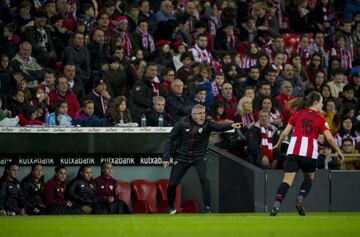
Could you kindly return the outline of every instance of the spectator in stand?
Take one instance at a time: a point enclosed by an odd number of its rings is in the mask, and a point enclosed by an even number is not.
[[[55,101],[54,108],[54,112],[50,114],[49,115],[46,120],[46,124],[50,125],[51,126],[72,126],[72,122],[71,124],[72,119],[68,114],[68,105],[66,101],[61,99],[59,99]]]
[[[270,64],[273,64],[275,60],[276,55],[279,53],[283,54],[284,59],[283,62],[284,63],[289,63],[290,59],[290,55],[288,53],[285,49],[285,45],[283,36],[281,35],[276,35],[278,36],[274,37],[274,43],[269,47],[265,49],[266,52],[269,57],[270,61]]]
[[[279,103],[281,106],[281,108],[284,112],[284,118],[286,122],[289,118],[290,118],[291,114],[289,110],[290,109],[288,105],[289,102],[296,98],[295,96],[292,96],[292,92],[293,88],[291,82],[284,80],[281,84],[281,88],[280,93],[276,98],[276,99]]]
[[[82,105],[82,108],[80,112],[76,114],[74,120],[72,120],[72,124],[76,126],[78,125],[82,127],[101,127],[105,126],[105,121],[104,119],[100,119],[98,116],[94,115],[94,102],[91,100],[85,100]]]
[[[325,47],[324,33],[320,32],[316,32],[314,35],[314,42],[311,44],[310,45],[307,50],[311,56],[311,59],[314,53],[318,53],[320,56],[322,63],[325,67],[328,67],[329,60],[329,56],[327,52],[324,47]]]
[[[241,59],[240,65],[239,66],[245,73],[249,72],[250,68],[256,65],[259,57],[259,50],[257,44],[254,42],[250,42],[247,47],[246,49],[246,53]]]
[[[335,140],[338,145],[341,145],[343,140],[347,138],[351,140],[355,148],[360,141],[360,137],[358,133],[357,135],[353,126],[353,123],[351,118],[344,118],[341,123],[340,129],[339,129],[337,134],[334,135]]]
[[[1,55],[0,56],[0,84],[1,82],[0,89],[0,98],[2,98],[3,103],[6,107],[8,104],[9,100],[10,100],[13,89],[12,86],[12,80],[9,65],[9,58],[7,55],[3,54]]]
[[[277,74],[278,77],[281,73],[282,73],[285,60],[284,61],[285,57],[284,58],[285,54],[284,54],[280,52],[279,52],[275,54],[274,57],[273,63],[271,65],[272,68],[276,70]]]
[[[233,88],[231,84],[232,83],[226,82],[222,85],[221,90],[221,95],[217,96],[215,99],[215,100],[219,100],[223,102],[224,104],[225,114],[225,118],[231,120],[233,120],[234,116],[235,115],[238,102],[236,97],[233,94]]]
[[[96,214],[132,214],[130,209],[125,202],[119,199],[117,186],[117,181],[112,178],[112,164],[108,162],[103,162],[101,165],[101,175],[95,179],[96,189],[96,195],[97,203],[95,206],[93,213]]]
[[[103,69],[104,69],[104,66],[110,63],[110,45],[104,41],[104,33],[103,31],[99,29],[95,29],[92,36],[92,42],[90,43],[86,46],[88,50],[90,58],[91,77],[94,79],[99,78],[101,78]]]
[[[279,109],[274,106],[275,100],[274,100],[270,97],[263,97],[260,102],[260,106],[258,111],[256,111],[255,116],[255,120],[258,120],[259,118],[259,111],[263,110],[268,112],[269,114],[270,123],[280,130],[281,129],[283,128],[286,121],[285,121],[282,113]]]
[[[181,79],[183,83],[187,85],[188,79],[191,74],[190,70],[190,66],[194,60],[193,57],[193,56],[190,52],[186,52],[181,55],[180,59],[183,64],[183,66],[179,68],[176,72],[176,78],[177,78]]]
[[[55,15],[57,14],[56,9],[56,7],[55,0],[47,0],[44,4],[44,10],[49,18],[50,18]]]
[[[169,95],[166,100],[166,110],[169,114],[172,120],[172,124],[174,124],[182,117],[189,115],[190,112],[193,105],[190,102],[187,97],[185,97],[183,92],[184,86],[183,82],[179,79],[176,79],[172,82],[171,87],[171,91]]]
[[[265,52],[261,51],[258,54],[257,62],[256,64],[260,69],[260,76],[261,80],[263,80],[265,76],[266,70],[269,70],[267,69],[271,68],[269,61],[269,57],[268,56]]]
[[[155,32],[156,29],[160,22],[165,22],[171,19],[174,19],[173,14],[173,9],[174,7],[171,1],[169,0],[162,0],[160,6],[160,10],[156,12],[151,20],[150,25],[150,32]]]
[[[244,91],[244,97],[247,97],[253,100],[254,100],[255,96],[255,90],[254,88],[249,86],[250,87],[246,87]]]
[[[85,214],[91,214],[97,202],[96,193],[96,185],[94,180],[92,177],[92,168],[88,165],[81,165],[78,171],[77,175],[69,184],[66,190],[65,196],[73,203],[75,208],[81,208]]]
[[[215,100],[211,107],[210,108],[209,116],[216,122],[218,123],[222,123],[226,121],[228,121],[225,117],[225,105],[223,101],[219,100]]]
[[[257,33],[256,20],[254,17],[250,16],[246,19],[246,21],[240,28],[240,32],[239,39],[240,41],[251,42],[255,41],[257,37]]]
[[[225,80],[225,76],[223,72],[218,72],[213,76],[215,76],[214,80],[211,82],[212,88],[212,93],[215,98],[220,95],[221,90],[222,86],[223,85]]]
[[[238,105],[237,106],[236,114],[234,115],[234,119],[232,119],[236,122],[239,122],[241,125],[241,130],[244,134],[248,132],[255,123],[256,122],[255,120],[254,113],[252,107],[252,99],[251,99],[247,97],[242,97],[239,101]]]
[[[45,93],[48,94],[49,94],[49,92],[56,89],[55,84],[56,76],[55,78],[55,73],[54,71],[50,69],[46,69],[45,72],[44,78],[42,82],[40,83],[39,88],[42,88]]]
[[[33,19],[32,15],[30,11],[32,6],[30,2],[26,0],[22,0],[24,1],[20,1],[19,6],[18,4],[17,10],[15,7],[16,12],[12,13],[13,22],[15,23],[17,29],[19,29],[21,33],[25,32],[26,28],[30,26]]]
[[[105,80],[101,79],[96,79],[94,82],[94,86],[92,92],[88,94],[85,98],[85,99],[89,99],[93,101],[95,106],[94,115],[98,116],[100,118],[105,118],[105,116],[106,112],[109,107],[109,103],[111,102],[111,96],[107,88],[107,83]]]
[[[273,145],[275,145],[279,137],[279,133],[277,128],[270,123],[270,116],[268,110],[259,110],[259,120],[253,125],[249,131],[249,152],[248,161],[253,164],[263,169],[277,169],[277,152],[273,150]]]
[[[314,53],[313,55],[312,53],[309,64],[306,69],[307,77],[311,83],[312,82],[315,77],[316,72],[320,70],[324,70],[324,65],[321,54],[317,53]]]
[[[352,79],[350,83],[350,84],[354,89],[354,93],[355,99],[356,97],[359,101],[360,99],[360,72],[357,72],[352,75]]]
[[[71,36],[70,32],[64,27],[64,20],[61,15],[53,15],[50,19],[50,23],[51,23],[49,27],[51,37],[54,45],[54,49],[56,53],[57,57],[56,60],[59,61],[61,60],[61,56],[65,48],[68,44],[69,40]]]
[[[219,63],[214,59],[211,53],[207,49],[208,43],[208,39],[206,34],[199,34],[196,39],[196,44],[188,50],[192,53],[195,62],[196,61],[209,65],[214,68],[215,71],[220,71],[221,67]]]
[[[359,103],[358,99],[354,97],[354,89],[351,84],[348,84],[344,86],[341,98],[339,100],[341,106],[339,110],[339,113],[345,115],[345,111],[347,107],[352,106],[350,107],[354,108],[356,114],[359,110]]]
[[[132,43],[130,37],[130,33],[128,29],[128,20],[126,16],[118,16],[115,22],[115,25],[114,32],[120,36],[122,40],[122,46],[126,55],[130,56],[133,49]],[[110,33],[110,37],[112,34],[114,33]]]
[[[316,91],[320,93],[324,85],[326,85],[325,71],[320,70],[316,72],[314,76],[316,77],[310,81],[310,79],[306,85],[305,95],[311,92],[312,91]]]
[[[342,95],[341,94],[345,85],[344,80],[345,77],[344,72],[340,67],[339,69],[335,70],[332,75],[332,81],[328,82],[327,84],[330,88],[332,96],[336,98],[337,98]]]
[[[330,87],[328,85],[324,85],[321,90],[321,94],[324,100],[324,103],[330,99],[333,99],[337,104],[337,98],[333,97],[331,91]]]
[[[271,88],[271,94],[274,98],[275,97],[279,94],[280,88],[277,78],[275,69],[271,68],[267,68],[269,69],[265,70],[264,77],[264,81],[269,83]]]
[[[55,168],[55,174],[53,178],[46,182],[44,189],[44,200],[46,207],[46,213],[50,215],[78,214],[84,214],[84,211],[79,206],[75,206],[72,202],[65,198],[65,193],[67,186],[66,177],[67,179],[67,171],[65,165],[57,165]]]
[[[308,49],[310,42],[309,36],[305,34],[304,34],[300,36],[299,43],[298,47],[297,52],[300,56],[301,58],[301,62],[303,66],[309,65],[308,64],[308,62],[310,58],[310,53],[309,55]]]
[[[266,2],[258,2],[254,4],[253,3],[253,7],[254,15],[256,20],[257,34],[257,38],[256,40],[261,47],[266,45],[271,41],[271,37],[272,37],[278,34],[278,25],[276,17],[275,17],[271,14],[270,10],[267,5]]]
[[[292,54],[291,58],[289,63],[293,66],[294,70],[295,77],[297,77],[301,82],[305,84],[305,87],[309,82],[309,81],[307,77],[307,72],[306,74],[305,68],[302,63],[301,60],[301,56],[298,54]]]
[[[340,125],[339,122],[339,115],[336,108],[335,100],[333,98],[329,98],[324,105],[324,111],[321,113],[325,118],[329,126],[329,129],[332,135],[336,134],[338,130]]]
[[[23,110],[23,112],[18,115],[19,119],[19,125],[22,126],[29,126],[44,125],[44,122],[38,119],[38,109],[35,107],[31,105],[26,105]]]
[[[223,50],[228,51],[235,50],[236,45],[238,44],[238,40],[234,32],[234,23],[230,21],[228,22],[224,22],[223,20],[223,24],[224,23],[222,27],[218,29],[215,37],[214,48],[216,50]]]
[[[171,83],[174,81],[175,77],[175,73],[174,69],[170,68],[166,68],[163,70],[162,77],[162,81],[160,85],[160,95],[166,98],[167,98],[171,90]]]
[[[339,58],[340,62],[340,66],[346,71],[352,68],[352,56],[350,52],[345,46],[345,36],[342,32],[338,32],[336,35],[336,40],[335,38],[336,44],[336,46],[330,50],[330,56],[335,56]]]
[[[82,80],[77,77],[76,72],[76,66],[73,64],[66,64],[65,66],[64,64],[63,72],[64,78],[65,76],[68,82],[69,87],[69,91],[70,90],[76,94],[78,102],[80,103],[84,100],[85,94],[85,88]]]
[[[125,124],[130,123],[132,122],[131,113],[129,109],[128,110],[127,100],[125,96],[119,96],[114,99],[110,105],[110,107],[105,115],[107,123],[110,126],[115,126],[119,124]]]
[[[144,55],[144,59],[149,60],[150,56],[155,50],[155,46],[153,37],[148,31],[148,20],[146,19],[139,19],[137,28],[136,29],[131,35],[132,42],[134,49],[132,50],[137,51],[135,50],[140,49],[143,51]]]
[[[95,26],[96,22],[96,14],[95,9],[92,3],[83,3],[80,9],[83,12],[79,14],[78,20],[79,22],[83,22],[85,26],[85,30],[86,34],[89,34],[91,29]]]
[[[16,179],[19,172],[19,165],[11,162],[10,162],[5,165],[5,167],[3,175],[0,179],[0,215],[26,215],[25,205],[23,191],[22,193],[20,182]]]
[[[170,118],[168,115],[165,111],[165,98],[161,96],[158,96],[153,98],[153,108],[149,110],[145,113],[146,117],[147,124],[145,125],[152,127],[165,127],[170,126],[171,122],[170,123]],[[160,117],[162,117],[163,121],[161,123]]]
[[[76,31],[72,36],[68,46],[64,50],[62,58],[62,65],[72,64],[76,66],[76,71],[78,78],[82,80],[85,86],[86,91],[90,91],[91,86],[90,73],[91,75],[90,57],[88,49],[84,45],[84,35]]]
[[[145,113],[147,109],[151,109],[153,105],[153,102],[152,98],[159,95],[160,82],[157,76],[158,68],[155,63],[149,62],[146,67],[145,72],[143,79],[137,81],[134,86],[133,91],[132,101],[132,105],[131,109],[133,121],[140,124],[140,120],[141,116]]]
[[[293,89],[292,92],[292,96],[299,97],[304,97],[305,95],[305,86],[303,82],[296,77],[294,73],[294,69],[292,65],[290,64],[285,64],[284,69],[282,73],[279,77],[279,81],[278,81],[281,85],[282,81],[289,81],[292,85]]]
[[[48,17],[44,11],[35,12],[35,13],[34,26],[28,27],[24,34],[24,40],[26,40],[33,46],[32,50],[32,54],[36,59],[39,64],[44,67],[49,67],[51,61],[53,66],[57,57],[54,46],[50,31],[46,26],[47,21],[47,17]]]
[[[21,90],[16,90],[13,95],[12,100],[13,101],[9,104],[8,108],[11,112],[12,116],[14,116],[14,117],[22,113],[24,109],[25,105],[24,100],[24,92]]]
[[[290,28],[295,32],[301,34],[312,32],[316,32],[315,29],[315,25],[312,21],[312,14],[310,14],[310,10],[308,8],[308,0],[300,0],[292,3],[289,7],[288,16],[289,14]]]
[[[36,164],[31,166],[31,171],[26,177],[25,176],[21,182],[21,187],[23,192],[25,205],[26,213],[30,215],[35,215],[44,214],[45,208],[45,206],[42,200],[43,196],[44,186],[44,180],[43,169],[42,165],[38,164]]]
[[[56,6],[57,14],[59,14],[63,16],[64,20],[64,26],[68,29],[66,30],[71,31],[74,27],[76,23],[76,10],[77,6],[76,5],[76,1],[58,0],[56,0]]]
[[[16,33],[15,35],[16,27],[14,23],[10,23],[5,25],[4,24],[3,39],[1,40],[2,50],[4,54],[5,54],[11,59],[15,56],[18,46],[20,39],[20,38]]]
[[[352,139],[347,138],[343,140],[342,141],[341,149],[344,155],[355,155],[353,156],[346,156],[344,160],[344,162],[341,166],[341,169],[350,170],[359,170],[360,168],[360,162],[359,153],[357,149],[355,149]]]
[[[40,82],[42,79],[44,74],[43,69],[39,64],[35,58],[31,56],[32,52],[32,45],[27,41],[23,41],[23,42],[19,44],[19,51],[11,61],[10,65],[12,71],[19,71],[23,72],[27,82],[30,82],[35,81]]]
[[[75,114],[79,112],[80,110],[80,105],[75,94],[69,88],[68,80],[65,76],[61,76],[55,79],[56,90],[50,91],[49,95],[50,99],[50,109],[54,111],[54,105],[56,100],[61,99],[67,102],[68,108],[68,113],[70,117],[74,118]]]
[[[153,5],[150,9],[150,4],[148,0],[143,0],[139,1],[139,3],[140,8],[139,9],[139,20],[138,24],[141,20],[145,20],[146,22],[150,22],[150,20],[153,14]]]

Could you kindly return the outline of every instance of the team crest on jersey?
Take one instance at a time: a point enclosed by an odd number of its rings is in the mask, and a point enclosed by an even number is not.
[[[113,188],[113,185],[110,185],[109,188],[111,190],[113,190],[114,186]]]
[[[201,128],[197,131],[200,133],[202,133],[203,129]]]

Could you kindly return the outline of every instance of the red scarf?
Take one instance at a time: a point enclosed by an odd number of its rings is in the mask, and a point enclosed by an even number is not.
[[[271,129],[271,126],[269,126],[267,130],[262,126],[260,126],[260,128],[262,135],[261,146],[261,150],[265,156],[266,155],[268,157],[269,161],[271,161],[273,160],[273,156],[272,152],[273,148],[272,141],[272,137],[273,133]]]
[[[159,77],[156,77],[151,80],[152,87],[153,85],[153,90],[152,97],[160,96],[159,95],[160,82],[158,78]]]

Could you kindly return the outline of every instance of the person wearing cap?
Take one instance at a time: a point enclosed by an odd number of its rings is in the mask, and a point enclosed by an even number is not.
[[[34,26],[28,28],[24,33],[24,39],[28,41],[33,47],[33,54],[41,66],[48,67],[49,65],[49,60],[55,61],[57,57],[51,35],[49,30],[45,27],[47,23],[47,19],[48,17],[45,11],[40,11],[35,13]]]
[[[183,65],[182,61],[180,59],[182,54],[186,52],[187,50],[187,45],[183,42],[181,41],[177,41],[173,43],[172,46],[174,50],[174,54],[172,58],[175,66],[176,71],[182,67]]]
[[[162,71],[164,68],[169,67],[175,69],[174,62],[173,64],[172,58],[172,54],[170,51],[170,43],[172,42],[165,40],[159,40],[155,42],[156,50],[152,56],[154,59],[154,60],[158,65],[160,71]]]
[[[104,79],[98,78],[94,80],[93,88],[92,92],[88,94],[85,98],[87,100],[92,100],[94,103],[94,115],[98,116],[100,118],[105,118],[105,116],[106,112],[109,107],[111,100],[111,96],[109,92],[108,93],[107,83]]]
[[[116,26],[114,30],[117,34],[119,34],[123,41],[123,45],[122,46],[124,49],[126,54],[129,56],[131,55],[133,47],[130,38],[130,34],[128,28],[128,20],[126,16],[118,16],[116,21],[115,22],[115,26]]]
[[[137,28],[135,30],[131,35],[131,40],[133,45],[134,51],[141,49],[143,52],[144,59],[147,60],[149,59],[151,54],[155,51],[155,45],[153,37],[148,31],[148,23],[146,19],[139,19]]]

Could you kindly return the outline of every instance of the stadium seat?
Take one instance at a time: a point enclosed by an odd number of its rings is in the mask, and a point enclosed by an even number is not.
[[[129,207],[131,207],[131,188],[128,182],[123,181],[119,180],[117,182],[117,191],[119,199],[120,199],[125,202],[128,206]]]
[[[175,201],[174,205],[177,212],[190,213],[197,213],[198,211],[198,206],[195,200],[189,200],[185,201],[183,207],[181,207],[181,202],[182,190],[180,185],[178,185],[176,189],[176,194]],[[167,193],[168,183],[168,179],[162,179],[157,182],[157,187],[160,194],[160,198],[161,198],[160,202],[163,203],[161,206],[166,205],[167,207],[168,203]]]
[[[161,213],[165,211],[167,206],[163,204],[159,207],[157,207],[157,191],[156,184],[153,182],[149,180],[140,179],[138,180],[134,180],[131,184],[131,186],[133,190],[135,195],[135,199],[134,203],[133,208],[134,213]]]

